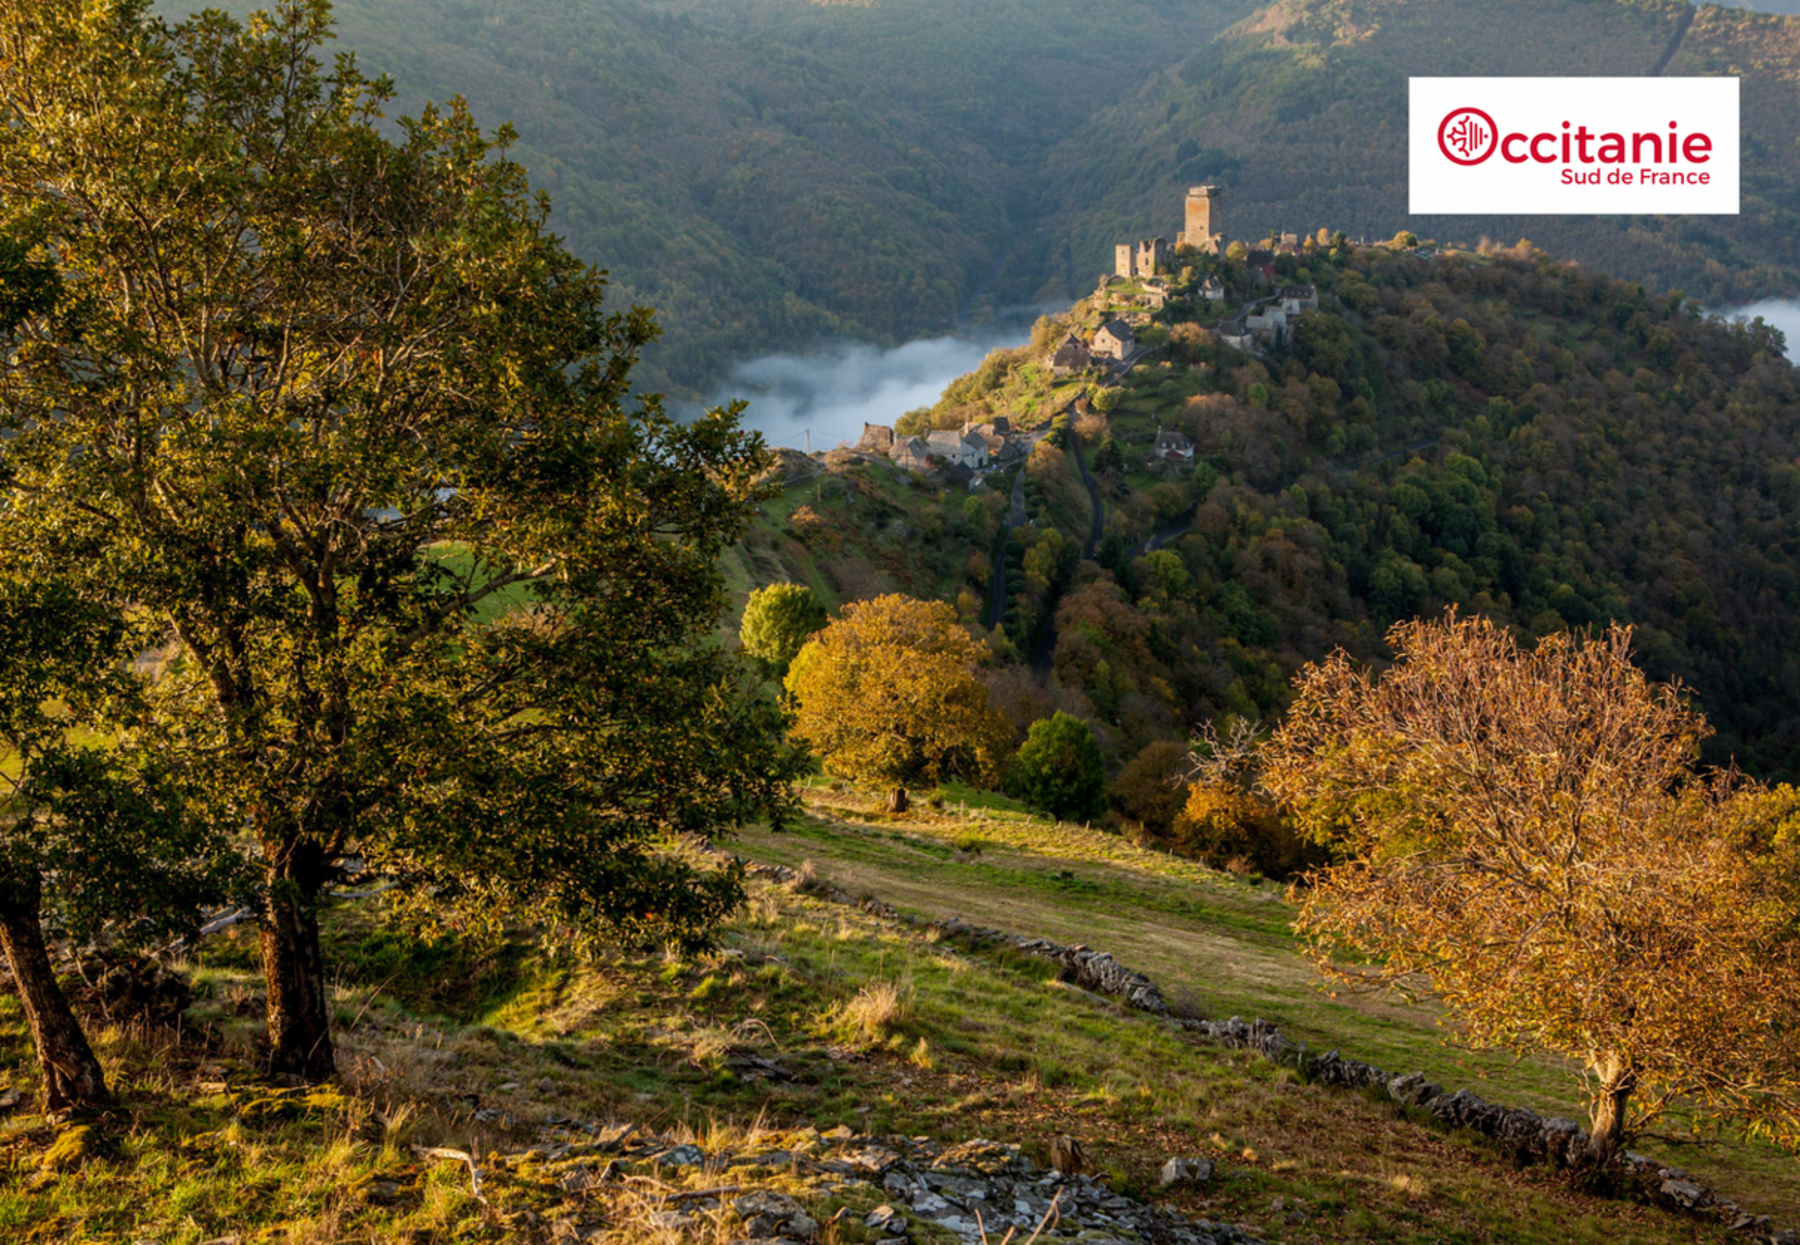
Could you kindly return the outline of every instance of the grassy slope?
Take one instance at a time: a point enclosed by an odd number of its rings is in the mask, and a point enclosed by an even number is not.
[[[1718,1231],[1637,1206],[1583,1196],[1543,1171],[1520,1171],[1481,1140],[1432,1130],[1360,1095],[1317,1088],[1255,1058],[1197,1044],[1172,1027],[1056,983],[1045,961],[979,950],[759,882],[749,906],[725,928],[720,953],[697,957],[606,954],[591,962],[519,949],[426,948],[375,930],[360,911],[341,911],[331,924],[344,1089],[309,1095],[274,1095],[248,1073],[257,1022],[252,938],[243,930],[214,942],[195,966],[204,997],[183,1034],[101,1031],[103,1055],[128,1107],[129,1122],[53,1175],[40,1169],[49,1139],[33,1117],[15,1114],[0,1133],[0,1229],[17,1242],[150,1240],[187,1245],[229,1234],[289,1241],[542,1240],[549,1222],[580,1210],[540,1165],[491,1157],[520,1150],[550,1114],[631,1121],[703,1140],[795,1125],[1022,1141],[1041,1162],[1051,1136],[1076,1134],[1116,1187],[1144,1192],[1168,1153],[1207,1153],[1222,1165],[1213,1188],[1177,1199],[1190,1212],[1249,1225],[1273,1242],[1677,1242],[1725,1239]],[[750,837],[752,855],[815,858],[925,912],[946,908],[1102,944],[1175,980],[1184,960],[1212,1003],[1304,994],[1271,896],[1100,837],[1066,835],[995,812],[975,827],[989,843],[974,866],[953,862],[943,836],[966,826],[952,818],[914,819],[900,840],[851,828],[821,806],[802,835]],[[474,1204],[460,1165],[420,1162],[411,1145],[456,1145],[483,1157],[489,1209]],[[611,1241],[655,1240],[615,1182],[584,1213],[610,1215]],[[0,999],[0,1053],[20,1080],[27,1055],[14,1004]],[[727,1061],[747,1052],[775,1060],[795,1078],[784,1085],[739,1077]],[[867,1207],[880,1193],[804,1188],[814,1205]],[[899,1007],[868,1008],[855,1000],[882,985],[897,991]],[[698,1188],[714,1174],[659,1175]],[[477,1118],[476,1108],[502,1110],[520,1123]],[[924,895],[901,884],[907,874],[936,885]],[[1415,1063],[1441,1066],[1423,1041]]]
[[[943,817],[912,817],[903,828],[887,826],[876,801],[816,796],[817,818],[788,835],[753,834],[748,854],[793,865],[810,858],[823,876],[854,892],[866,890],[907,911],[934,918],[956,915],[971,922],[1099,947],[1154,978],[1170,996],[1190,996],[1211,1015],[1258,1016],[1278,1022],[1291,1037],[1319,1049],[1334,1046],[1396,1072],[1420,1070],[1442,1085],[1470,1087],[1490,1100],[1583,1119],[1585,1108],[1574,1072],[1556,1062],[1463,1050],[1447,1045],[1434,1011],[1385,998],[1327,996],[1299,956],[1276,887],[1250,886],[1184,860],[1140,849],[1117,837],[1043,823],[1002,807],[959,812],[956,791]],[[1675,1119],[1657,1127],[1664,1137],[1643,1140],[1644,1152],[1688,1168],[1779,1219],[1800,1220],[1800,1195],[1791,1158],[1764,1146],[1727,1140],[1701,1145]],[[974,859],[955,849],[973,840],[982,845]]]

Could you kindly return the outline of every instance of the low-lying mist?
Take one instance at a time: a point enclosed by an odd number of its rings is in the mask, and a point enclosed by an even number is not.
[[[1790,360],[1800,361],[1800,299],[1770,299],[1739,307],[1722,309],[1719,313],[1723,318],[1747,321],[1759,316],[1766,322],[1785,334],[1787,346],[1786,354]]]
[[[935,403],[951,381],[975,368],[990,350],[1023,345],[1041,308],[1024,308],[1007,313],[991,325],[958,334],[916,340],[891,348],[847,343],[810,352],[768,355],[739,365],[708,401],[710,407],[740,397],[750,402],[743,423],[763,433],[769,444],[804,450],[822,450],[859,439],[863,423],[891,424],[904,412]]]

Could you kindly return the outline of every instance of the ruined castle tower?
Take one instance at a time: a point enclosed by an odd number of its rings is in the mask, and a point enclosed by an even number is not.
[[[1218,202],[1221,192],[1218,186],[1206,185],[1188,188],[1185,203],[1185,228],[1178,239],[1178,245],[1188,245],[1204,251],[1218,252],[1223,244],[1223,231]]]

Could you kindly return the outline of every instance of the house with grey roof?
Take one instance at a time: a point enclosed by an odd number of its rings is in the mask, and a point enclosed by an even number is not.
[[[931,431],[926,439],[928,453],[950,463],[958,464],[972,469],[986,465],[989,453],[985,439],[953,429],[944,429]]]
[[[1101,325],[1094,335],[1090,347],[1093,356],[1121,360],[1137,345],[1135,335],[1130,326],[1120,319],[1114,318]]]

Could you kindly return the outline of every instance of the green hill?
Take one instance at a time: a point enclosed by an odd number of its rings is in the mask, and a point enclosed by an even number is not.
[[[1562,255],[1662,289],[1680,288],[1709,302],[1744,301],[1796,287],[1800,256],[1800,21],[1738,9],[1689,6],[1676,0],[1589,3],[1584,0],[1526,0],[1500,8],[1474,0],[1278,0],[1150,80],[1128,101],[1097,115],[1052,154],[1046,177],[1066,187],[1064,205],[1043,227],[1072,246],[1081,267],[1099,269],[1117,238],[1170,230],[1167,212],[1148,212],[1197,180],[1224,183],[1227,229],[1232,237],[1262,238],[1274,230],[1306,232],[1322,226],[1383,239],[1400,229],[1473,246],[1482,235],[1508,245],[1523,237]],[[1408,76],[1639,76],[1665,59],[1667,76],[1736,74],[1742,77],[1743,209],[1739,217],[1407,217],[1406,117]]]
[[[1040,284],[1045,263],[1021,239],[1049,192],[1039,176],[1048,148],[1102,107],[1251,9],[1249,0],[1132,0],[1100,9],[1071,0],[997,0],[974,7],[939,0],[823,5],[797,0],[339,0],[340,45],[398,84],[397,115],[460,92],[487,126],[511,121],[519,135],[515,153],[555,204],[555,224],[578,254],[613,271],[621,297],[656,307],[665,330],[642,384],[703,387],[733,360],[836,338],[895,341]]]
[[[1101,7],[1068,0],[896,0],[835,4],[780,0],[339,0],[340,45],[397,81],[400,112],[460,92],[487,126],[512,123],[534,184],[552,193],[556,224],[580,255],[613,271],[619,296],[656,307],[665,330],[641,381],[690,393],[708,388],[734,361],[842,338],[892,343],[1001,306],[1075,297],[1110,261],[1114,241],[1176,230],[1173,192],[1196,179],[1224,182],[1227,228],[1239,238],[1323,226],[1386,238],[1402,227],[1450,239],[1532,240],[1629,278],[1718,302],[1800,289],[1800,165],[1791,137],[1800,126],[1800,22],[1736,9],[1701,9],[1665,72],[1744,74],[1745,212],[1741,218],[1407,221],[1403,150],[1407,73],[1644,73],[1661,58],[1684,7],[1673,0],[1519,0],[1505,21],[1538,32],[1529,42],[1496,35],[1496,7],[1467,0],[1221,0],[1129,0]]]
[[[1771,330],[1724,324],[1685,302],[1534,251],[1455,254],[1432,260],[1382,247],[1280,258],[1281,279],[1316,283],[1322,307],[1301,317],[1295,342],[1255,357],[1222,344],[1208,325],[1260,291],[1239,262],[1219,265],[1231,293],[1223,305],[1173,299],[1162,323],[1142,331],[1153,352],[1023,467],[1030,526],[1003,531],[1009,480],[975,492],[934,488],[888,464],[827,455],[824,476],[791,487],[738,553],[738,585],[787,578],[818,584],[831,601],[892,589],[954,601],[967,622],[996,624],[1005,666],[994,681],[1018,728],[1058,707],[1095,719],[1118,767],[1162,740],[1186,738],[1194,723],[1279,714],[1295,668],[1338,647],[1378,661],[1390,622],[1459,604],[1536,634],[1616,620],[1635,625],[1638,659],[1652,675],[1689,684],[1718,732],[1709,754],[1775,777],[1800,773],[1800,547],[1793,518],[1800,507],[1800,380]],[[1003,415],[1029,427],[1069,410],[1084,385],[1048,376],[1043,351],[1065,328],[1046,321],[1033,347],[996,354],[917,421],[953,426]],[[1148,455],[1157,427],[1182,430],[1198,447],[1192,464],[1156,464]],[[1103,510],[1101,538],[1085,561],[1094,504],[1065,436],[1078,432]],[[1065,321],[1092,326],[1129,286],[1079,302]],[[993,618],[989,599],[998,569],[1007,568],[1005,617]],[[1156,552],[1142,542],[1165,529],[1175,534]]]

